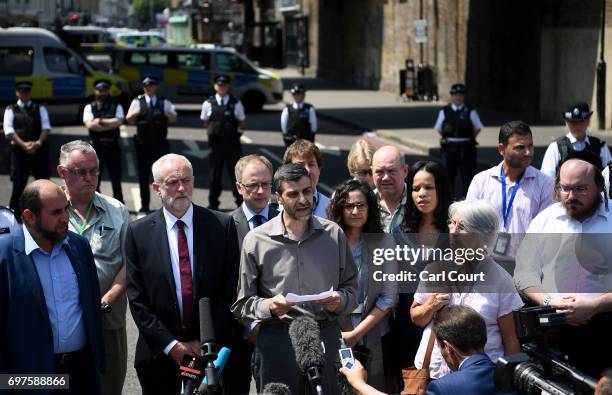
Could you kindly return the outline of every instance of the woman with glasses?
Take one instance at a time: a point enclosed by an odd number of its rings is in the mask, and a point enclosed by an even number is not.
[[[350,174],[354,179],[368,184],[371,188],[375,188],[373,180],[371,167],[372,163],[372,158],[376,149],[372,144],[363,139],[359,139],[353,144],[349,152],[347,162],[348,169]]]
[[[396,393],[392,378],[388,380],[390,385],[386,385],[385,373],[389,374],[391,370],[383,356],[387,347],[393,346],[388,335],[389,331],[388,314],[396,304],[397,292],[396,283],[389,281],[374,281],[373,270],[380,270],[378,266],[373,266],[371,253],[374,248],[385,247],[385,240],[381,225],[377,200],[373,191],[367,184],[354,180],[347,180],[337,188],[328,209],[328,218],[336,223],[343,229],[353,253],[358,275],[358,307],[347,317],[341,317],[342,338],[355,350],[356,358],[360,352],[369,356],[364,364],[368,373],[368,383],[381,391]],[[382,265],[383,272],[394,273],[393,262],[388,262]],[[391,243],[386,247],[393,247]]]
[[[496,239],[499,228],[499,218],[494,208],[484,200],[454,202],[449,209],[449,218],[450,248],[445,250],[444,259],[428,264],[420,275],[420,283],[410,312],[414,323],[425,328],[414,363],[417,368],[422,367],[431,331],[431,322],[436,312],[447,305],[467,305],[480,313],[487,325],[487,342],[484,350],[494,363],[501,356],[520,352],[520,346],[516,335],[512,311],[522,307],[523,303],[515,287],[511,276],[489,256],[488,248]],[[437,345],[434,346],[429,367],[430,378],[437,380],[450,372]]]

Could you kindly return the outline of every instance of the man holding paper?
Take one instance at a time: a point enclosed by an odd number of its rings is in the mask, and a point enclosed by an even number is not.
[[[232,307],[232,311],[237,318],[244,322],[254,321],[259,323],[254,362],[258,393],[268,382],[279,382],[288,385],[294,394],[309,393],[308,384],[297,365],[288,332],[288,313],[294,313],[297,306],[312,314],[319,324],[322,340],[325,345],[324,394],[338,394],[334,364],[341,334],[336,317],[350,313],[356,306],[356,292],[357,284],[356,269],[348,243],[342,231],[335,223],[312,215],[313,195],[312,181],[304,166],[297,164],[287,164],[279,168],[274,175],[274,184],[277,200],[284,208],[281,214],[248,233],[243,243],[237,301]],[[299,303],[289,302],[286,298],[289,292],[301,296],[310,295],[311,301]],[[330,290],[334,289],[328,297],[316,295]]]

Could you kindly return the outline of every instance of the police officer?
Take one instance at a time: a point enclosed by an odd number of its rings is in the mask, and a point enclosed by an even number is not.
[[[31,100],[32,82],[22,81],[15,84],[17,100],[16,104],[9,105],[5,110],[3,123],[4,133],[11,142],[11,179],[13,183],[13,188],[10,200],[10,207],[15,213],[18,219],[22,216],[19,205],[19,199],[26,186],[30,172],[37,179],[48,179],[50,175],[48,137],[51,127],[47,110],[43,105],[35,103]]]
[[[440,110],[436,123],[434,127],[440,135],[442,164],[446,167],[452,187],[454,187],[457,173],[460,170],[462,187],[454,192],[455,198],[463,197],[477,169],[476,137],[483,127],[482,123],[475,109],[464,104],[466,88],[463,84],[457,83],[452,85],[450,90],[451,98],[451,103]]]
[[[219,206],[219,197],[221,193],[221,184],[223,167],[225,167],[230,179],[236,206],[240,206],[242,199],[235,186],[236,182],[234,172],[235,165],[242,155],[240,137],[242,128],[244,128],[245,116],[243,105],[236,97],[229,93],[230,87],[230,78],[226,75],[218,75],[214,80],[215,95],[210,97],[203,102],[201,116],[207,131],[210,153],[209,157],[210,163],[210,181],[209,208],[217,210]]]
[[[589,121],[592,114],[587,103],[581,102],[576,102],[567,107],[563,115],[567,130],[567,134],[559,138],[548,146],[543,159],[541,171],[553,179],[555,178],[558,165],[566,158],[569,152],[576,151],[588,150],[592,152],[601,159],[601,166],[605,168],[612,161],[612,157],[605,141],[589,135],[588,130]]]
[[[168,130],[168,122],[176,122],[177,114],[174,105],[164,97],[156,95],[159,80],[151,76],[147,76],[142,81],[144,93],[133,100],[128,110],[126,121],[131,124],[136,123],[137,131],[134,140],[137,159],[138,174],[141,202],[140,215],[149,213],[150,193],[149,186],[152,163],[169,152],[167,136]]]
[[[11,235],[17,228],[19,226],[14,215],[13,211],[9,208],[0,206],[0,238],[7,237]]]
[[[304,139],[314,143],[315,135],[317,128],[317,119],[315,109],[313,105],[304,102],[306,90],[303,84],[294,84],[289,92],[293,95],[293,103],[286,105],[281,114],[281,128],[286,148],[298,139]]]
[[[99,158],[99,169],[101,174],[105,166],[108,166],[113,192],[113,197],[123,203],[123,198],[121,186],[121,177],[122,173],[120,143],[120,127],[124,120],[124,114],[123,107],[110,96],[111,81],[105,79],[101,79],[94,82],[95,94],[95,100],[91,103],[85,106],[83,114],[83,122],[89,131],[89,135],[93,146]],[[98,191],[101,178],[101,176],[98,182]]]

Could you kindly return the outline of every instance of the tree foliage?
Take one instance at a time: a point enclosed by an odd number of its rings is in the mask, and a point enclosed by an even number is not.
[[[155,14],[159,13],[169,6],[169,0],[133,0],[132,3],[135,15],[139,22],[143,25],[152,27],[156,25],[155,19]],[[153,9],[153,20],[151,20],[151,6]]]

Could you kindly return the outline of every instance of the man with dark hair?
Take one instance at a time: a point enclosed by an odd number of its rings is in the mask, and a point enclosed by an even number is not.
[[[219,198],[222,188],[222,177],[224,165],[230,178],[232,191],[237,207],[242,203],[242,197],[238,192],[235,185],[234,167],[242,154],[242,150],[240,138],[245,125],[245,116],[243,104],[235,96],[230,93],[230,77],[221,73],[214,80],[215,95],[210,97],[203,102],[201,114],[201,118],[207,131],[209,147],[211,151],[209,156],[210,168],[209,208],[215,210],[219,209]]]
[[[113,197],[123,203],[123,198],[121,186],[122,167],[121,163],[122,159],[121,151],[119,142],[120,138],[120,127],[123,123],[124,119],[124,111],[122,106],[115,99],[110,96],[111,81],[105,79],[101,79],[94,82],[94,90],[95,97],[94,101],[85,106],[83,112],[83,123],[88,130],[91,143],[97,154],[99,161],[99,169],[101,174],[107,165],[113,192]],[[101,180],[99,176],[98,185],[98,191]]]
[[[462,197],[477,169],[477,161],[476,138],[483,127],[482,123],[475,109],[465,105],[465,98],[466,88],[464,84],[457,83],[452,85],[450,90],[451,98],[451,103],[441,109],[434,127],[438,132],[440,136],[442,163],[446,168],[449,174],[449,178],[455,197]],[[462,187],[455,191],[455,178],[460,171]]]
[[[11,237],[0,239],[0,372],[10,374],[69,374],[69,387],[65,394],[100,394],[100,375],[105,368],[100,305],[100,294],[95,264],[88,240],[68,230],[68,205],[66,197],[60,187],[48,180],[37,180],[26,187],[20,199],[24,226],[16,230]],[[37,390],[35,394],[51,394],[53,390]]]
[[[535,151],[530,127],[522,121],[512,121],[505,124],[500,128],[498,150],[503,159],[501,163],[476,175],[471,182],[466,196],[466,200],[476,200],[483,199],[489,201],[499,214],[502,227],[493,251],[496,261],[501,264],[512,273],[517,248],[532,219],[540,212],[553,203],[554,191],[554,180],[531,166]]]
[[[317,187],[323,165],[323,157],[318,147],[313,143],[309,141],[301,139],[290,145],[285,152],[283,159],[283,164],[299,164],[305,167],[312,181],[313,195],[313,204],[312,213],[317,216],[323,218],[327,218],[326,210],[331,200],[326,196],[318,191]]]
[[[334,222],[312,215],[313,183],[305,167],[295,164],[280,166],[273,177],[277,201],[284,206],[283,212],[247,234],[243,243],[237,300],[232,307],[233,314],[244,324],[254,321],[259,322],[259,332],[257,336],[254,372],[258,375],[257,384],[262,387],[271,382],[286,383],[294,394],[308,393],[307,382],[295,363],[295,357],[284,318],[294,308],[294,303],[288,302],[285,296],[289,293],[312,295],[333,289],[333,293],[326,299],[300,304],[302,308],[313,314],[321,330],[321,338],[325,345],[325,356],[323,388],[325,394],[338,394],[338,389],[333,366],[336,359],[341,333],[337,320],[337,316],[349,314],[356,306],[356,269],[348,242],[341,229]]]
[[[21,217],[21,211],[19,205],[19,199],[27,183],[30,173],[37,179],[46,179],[50,177],[48,137],[51,127],[48,114],[44,105],[34,103],[31,99],[32,82],[20,81],[15,84],[16,94],[18,99],[16,103],[8,106],[4,112],[3,125],[4,134],[11,142],[11,179],[13,186],[9,207],[15,214],[18,221]]]
[[[601,200],[604,183],[598,156],[591,152],[585,150],[571,152],[559,168],[556,184],[556,188],[559,201],[542,211],[531,223],[517,254],[514,280],[518,290],[523,292],[535,305],[550,306],[565,314],[567,322],[575,326],[564,326],[557,347],[569,355],[569,363],[593,376],[597,376],[603,369],[612,365],[612,343],[600,341],[609,335],[609,329],[612,325],[612,294],[608,292],[612,278],[609,266],[612,215],[608,208],[609,199]],[[594,358],[583,350],[598,350],[598,358]]]
[[[612,160],[612,156],[605,141],[590,135],[588,131],[589,122],[592,114],[587,103],[583,102],[577,102],[568,106],[562,115],[566,125],[567,134],[553,142],[548,146],[542,162],[541,171],[548,175],[549,177],[554,178],[560,163],[564,162],[568,154],[573,151],[580,151],[587,150],[599,157],[601,162],[597,167],[606,167]]]
[[[306,88],[301,84],[294,84],[290,91],[293,97],[293,103],[287,104],[281,114],[281,128],[283,135],[283,140],[287,148],[298,139],[304,139],[314,143],[315,135],[317,128],[317,120],[315,108],[312,104],[304,102],[306,92]]]

